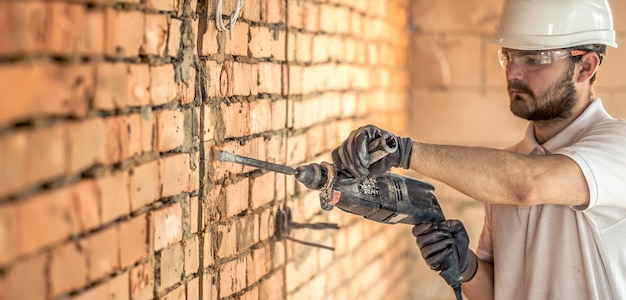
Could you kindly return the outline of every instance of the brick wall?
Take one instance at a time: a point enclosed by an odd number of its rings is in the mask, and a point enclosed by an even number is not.
[[[382,226],[338,211],[321,212],[316,192],[307,190],[290,176],[214,161],[211,150],[215,147],[251,157],[292,166],[329,159],[329,152],[355,127],[371,122],[398,133],[406,133],[408,92],[409,0],[332,1],[278,0],[246,1],[231,35],[215,30],[215,0],[81,0],[37,1],[0,1],[0,299],[405,299],[412,284],[408,276],[415,253],[408,226]],[[337,222],[342,228],[337,231],[292,230],[291,237],[337,248],[334,252],[278,238],[275,234],[275,215],[288,206],[296,222]],[[235,1],[224,1],[224,16],[233,12]]]
[[[517,143],[523,136],[527,123],[515,117],[510,113],[504,72],[497,61],[497,47],[483,42],[482,35],[491,32],[498,19],[503,0],[471,0],[467,1],[445,0],[436,1],[418,0],[411,2],[411,49],[410,53],[411,87],[409,129],[412,137],[432,142],[503,148]],[[609,0],[613,13],[619,49],[609,48],[607,57],[598,72],[598,79],[595,89],[596,95],[602,99],[606,109],[615,117],[626,118],[626,105],[621,70],[626,62],[626,18],[626,1]],[[475,248],[482,228],[483,218],[483,206],[439,183],[431,182],[436,185],[436,190],[447,218],[458,218],[463,221],[470,235],[470,247]],[[414,274],[415,299],[454,299],[444,282],[419,259]]]

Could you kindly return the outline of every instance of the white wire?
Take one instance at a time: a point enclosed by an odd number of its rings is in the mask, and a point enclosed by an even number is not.
[[[218,0],[216,8],[215,18],[216,26],[219,31],[229,31],[229,35],[231,40],[233,39],[232,29],[236,22],[240,11],[243,5],[243,0],[236,0],[236,6],[235,11],[231,14],[229,24],[225,25],[222,18],[222,4],[223,0]]]

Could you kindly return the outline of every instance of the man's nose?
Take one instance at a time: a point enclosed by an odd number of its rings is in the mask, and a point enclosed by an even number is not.
[[[524,77],[524,71],[521,67],[515,60],[516,59],[512,59],[507,65],[505,69],[507,82],[508,81],[515,80],[522,80]]]

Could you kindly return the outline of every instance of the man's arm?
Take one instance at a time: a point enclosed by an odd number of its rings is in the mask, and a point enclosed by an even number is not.
[[[551,204],[574,206],[585,205],[589,204],[589,192],[585,178],[578,165],[571,159],[562,155],[543,155],[531,156],[518,154],[508,151],[477,147],[470,147],[428,144],[414,141],[410,159],[410,168],[421,174],[442,182],[467,195],[472,198],[486,203],[524,205]]]
[[[493,274],[493,267],[490,263],[482,261],[478,258],[478,269],[475,276],[469,281],[462,284],[462,289],[464,294],[470,299],[474,299],[487,300],[494,299]]]

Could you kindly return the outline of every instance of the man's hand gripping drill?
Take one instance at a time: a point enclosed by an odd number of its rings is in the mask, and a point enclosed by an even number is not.
[[[320,164],[315,163],[294,168],[218,151],[214,153],[217,160],[243,164],[291,175],[308,188],[321,191],[320,196],[321,207],[325,210],[330,210],[335,207],[380,223],[392,224],[401,223],[415,225],[413,231],[423,256],[431,268],[437,271],[455,291],[457,299],[462,299],[460,288],[461,282],[471,279],[477,268],[475,255],[468,248],[467,233],[459,221],[445,219],[432,185],[388,171],[391,167],[408,168],[412,145],[412,139],[398,137],[369,124],[356,130],[343,143],[332,152],[333,164],[324,162]]]

